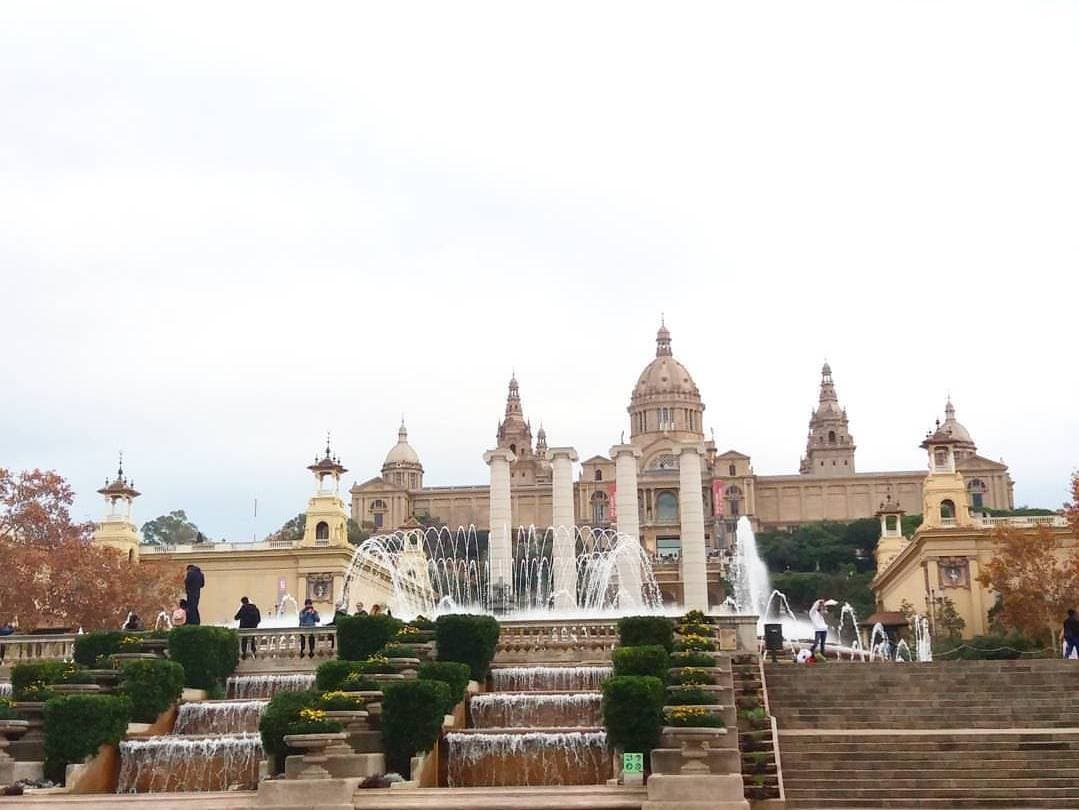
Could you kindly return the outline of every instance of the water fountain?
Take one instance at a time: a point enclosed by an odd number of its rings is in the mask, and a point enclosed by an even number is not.
[[[406,530],[370,538],[357,547],[345,578],[345,604],[351,604],[355,595],[350,592],[366,586],[380,589],[381,598],[369,598],[363,601],[387,601],[396,616],[434,615],[450,611],[510,613],[520,616],[534,610],[549,618],[560,614],[598,616],[606,612],[615,613],[629,602],[638,611],[660,610],[663,602],[649,560],[636,539],[610,529],[574,528],[577,555],[557,564],[576,566],[577,593],[573,596],[556,593],[554,583],[559,580],[554,554],[555,530],[539,530],[533,526],[518,528],[512,546],[512,560],[505,571],[491,573],[486,541],[481,542],[474,526],[452,530],[447,527]],[[640,569],[641,594],[639,599],[628,593],[620,579],[619,570]],[[555,602],[576,607],[554,610]]]
[[[257,732],[261,715],[268,704],[267,700],[228,700],[184,703],[180,705],[174,727],[173,733],[179,735],[203,735]]]
[[[612,668],[608,666],[517,666],[496,668],[490,672],[493,689],[500,692],[558,691],[585,691],[598,690],[602,684],[612,673]]]
[[[736,544],[735,553],[730,565],[730,576],[734,589],[734,602],[739,612],[764,617],[771,597],[765,600],[770,588],[770,580],[766,564],[760,556],[752,526],[747,516],[741,516],[738,521],[736,529]]]
[[[268,699],[278,692],[289,691],[301,691],[313,688],[315,681],[314,673],[270,673],[250,675],[230,676],[226,681],[226,697],[232,699]]]
[[[932,651],[932,639],[931,641],[929,618],[922,616],[923,617],[916,616],[914,619],[914,630],[915,646],[918,662],[929,662],[933,660]]]
[[[258,780],[259,763],[264,755],[259,736],[251,734],[202,737],[163,736],[137,740],[123,740],[119,745],[121,764],[117,793],[129,793],[192,791],[220,791],[256,788]]]
[[[601,709],[602,695],[597,692],[563,693],[528,692],[494,692],[471,697],[469,703],[469,711],[473,725],[478,728],[521,728],[581,726],[594,727],[603,726]]]
[[[869,643],[869,661],[871,662],[876,658],[883,660],[891,660],[892,656],[892,646],[882,623],[878,622],[872,627]]]
[[[155,618],[154,631],[164,629],[171,630],[173,625],[172,626],[171,614],[165,610],[160,610]]]

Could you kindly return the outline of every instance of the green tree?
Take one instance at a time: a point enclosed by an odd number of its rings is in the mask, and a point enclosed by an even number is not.
[[[141,531],[146,542],[151,543],[170,545],[188,544],[200,540],[201,535],[196,525],[190,521],[183,510],[175,510],[166,515],[162,515],[143,524]]]
[[[298,542],[303,538],[306,521],[306,513],[302,512],[285,522],[279,529],[269,535],[266,539],[268,541],[279,541],[293,543]]]
[[[355,546],[359,545],[370,537],[370,532],[365,529],[350,517],[347,522],[347,537],[349,544]]]

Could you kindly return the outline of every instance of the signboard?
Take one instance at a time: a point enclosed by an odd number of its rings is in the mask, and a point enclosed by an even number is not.
[[[713,517],[722,517],[724,513],[724,503],[725,485],[723,481],[719,480],[714,480],[712,484]]]
[[[613,523],[617,522],[616,491],[616,483],[612,483],[608,485],[608,515],[609,521]]]
[[[643,774],[644,766],[644,759],[642,753],[623,753],[623,772],[626,774]]]

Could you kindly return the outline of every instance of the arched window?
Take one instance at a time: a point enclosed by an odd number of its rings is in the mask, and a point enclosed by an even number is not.
[[[739,486],[731,486],[726,489],[726,497],[729,516],[736,517],[742,514],[742,509],[743,493]]]
[[[981,479],[971,479],[967,484],[967,489],[970,496],[970,503],[972,508],[979,510],[984,508],[984,496],[987,491],[987,486]]]
[[[511,443],[510,448],[511,452],[515,454],[516,454],[517,451],[515,443]]]
[[[830,430],[828,433],[828,444],[836,444],[836,434],[834,430]]]
[[[943,470],[949,468],[949,452],[947,447],[937,447],[934,452],[934,460],[936,468]]]
[[[320,521],[316,526],[315,537],[316,541],[329,541],[329,525],[324,521]]]
[[[594,473],[594,481],[602,481],[603,479],[602,470],[597,468]]]
[[[657,494],[656,501],[656,517],[659,522],[664,523],[670,523],[677,522],[678,518],[678,500],[674,493],[667,491]]]
[[[956,515],[955,506],[954,502],[948,499],[946,499],[941,502],[940,508],[941,518],[944,520],[953,520]]]
[[[731,476],[735,476],[736,474],[736,467],[734,464],[730,464],[729,467],[729,475]]]
[[[899,528],[899,515],[885,515],[885,524],[888,531],[897,531]]]
[[[591,496],[592,518],[593,525],[602,525],[608,523],[608,507],[609,501],[606,493],[600,492],[596,492]]]

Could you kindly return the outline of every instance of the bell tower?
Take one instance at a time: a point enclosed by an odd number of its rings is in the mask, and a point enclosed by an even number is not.
[[[874,553],[878,572],[884,570],[902,551],[908,543],[902,532],[902,519],[904,511],[898,502],[892,500],[890,492],[885,501],[881,503],[876,515],[881,521],[881,535]]]
[[[110,482],[106,479],[105,486],[96,491],[103,496],[107,507],[105,516],[96,526],[93,536],[93,541],[100,545],[116,549],[125,555],[129,562],[137,562],[139,558],[139,534],[132,517],[133,500],[141,494],[134,489],[133,482],[126,478],[123,469],[121,452],[116,477]]]
[[[348,546],[347,527],[348,515],[343,501],[340,496],[340,478],[347,470],[331,451],[329,433],[327,439],[324,455],[320,460],[316,455],[315,462],[307,467],[313,474],[316,485],[315,492],[308,502],[304,535],[301,541],[300,546]]]
[[[975,520],[968,503],[968,495],[963,476],[956,468],[956,463],[963,444],[962,439],[955,436],[947,424],[941,425],[938,419],[935,431],[929,434],[920,446],[928,451],[929,473],[923,482],[923,522],[919,528],[949,528],[958,527],[967,528],[975,526]]]
[[[855,471],[854,453],[856,448],[849,430],[846,410],[840,407],[829,363],[825,362],[821,371],[821,380],[818,406],[811,415],[806,453],[800,464],[800,474],[829,477],[838,477],[854,475]]]

